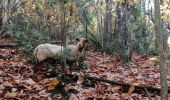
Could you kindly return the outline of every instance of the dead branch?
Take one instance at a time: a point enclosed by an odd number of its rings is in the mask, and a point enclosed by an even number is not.
[[[131,84],[119,82],[117,82],[109,80],[101,79],[102,78],[91,77],[87,76],[89,77],[83,77],[86,79],[98,81],[104,82],[116,85],[128,87],[128,89],[131,85]],[[151,86],[141,85],[135,85],[135,87],[134,85],[135,89],[141,89],[143,90],[147,89],[149,91],[154,91],[159,93],[160,94],[161,89],[160,88],[156,88]],[[168,89],[168,93],[170,93],[170,89]]]

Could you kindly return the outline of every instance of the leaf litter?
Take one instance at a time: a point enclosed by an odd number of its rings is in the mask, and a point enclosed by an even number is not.
[[[69,100],[100,100],[133,100],[131,99],[138,100],[149,100],[146,94],[141,92],[137,93],[134,92],[134,85],[147,85],[156,87],[160,88],[160,82],[159,80],[160,76],[159,72],[159,68],[156,64],[157,60],[156,57],[146,57],[137,53],[133,53],[133,61],[125,65],[125,64],[121,63],[121,57],[111,57],[105,53],[93,52],[88,52],[86,57],[85,64],[89,67],[73,73],[78,76],[77,82],[66,84],[64,85],[64,89],[69,95]],[[57,89],[54,87],[59,86],[60,80],[53,78],[48,78],[41,74],[37,75],[37,78],[33,77],[33,71],[34,65],[30,64],[26,64],[26,60],[24,56],[23,56],[15,49],[0,49],[0,99],[15,99],[20,100],[29,99],[27,100],[36,99],[42,99],[51,100],[57,98],[58,100],[62,99],[61,93],[56,93],[54,94],[48,91],[50,90]],[[132,84],[132,86],[124,93],[123,89],[125,87],[112,85],[104,82],[95,81],[91,81],[85,80],[82,76],[87,75],[108,80],[113,80],[117,82],[122,82]],[[160,100],[160,96],[152,93],[152,99]],[[170,75],[168,72],[168,85],[170,88]],[[41,71],[47,70],[40,67]],[[170,63],[167,63],[167,68],[169,72],[168,65]],[[86,81],[86,86],[84,83]],[[170,99],[170,94],[169,97]]]

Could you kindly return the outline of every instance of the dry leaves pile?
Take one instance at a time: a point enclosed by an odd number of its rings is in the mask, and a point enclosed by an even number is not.
[[[100,78],[108,80],[113,80],[113,81],[126,83],[137,85],[148,85],[153,86],[159,88],[160,86],[159,76],[160,77],[159,71],[159,67],[155,65],[156,61],[156,57],[147,57],[140,55],[136,53],[133,54],[133,63],[131,63],[124,65],[120,63],[121,57],[115,57],[113,58],[103,53],[90,53],[87,58],[86,62],[90,67],[87,69],[80,72],[81,75],[85,74],[85,73],[90,75],[91,76]],[[131,100],[131,99],[148,100],[148,98],[146,94],[141,94],[133,93],[134,88],[133,85],[132,85],[126,93],[122,93],[122,87],[118,86],[113,87],[109,84],[101,82],[97,82],[97,83],[94,88],[82,88],[82,84],[81,84],[83,81],[80,82],[78,81],[76,89],[79,91],[78,96],[83,99],[95,98],[100,99],[111,100],[115,99],[117,100],[121,99],[122,100],[126,99]],[[160,98],[159,96],[152,94],[153,98],[154,99],[159,100]],[[170,77],[168,77],[168,83],[170,83]]]
[[[149,85],[157,87],[160,87],[159,76],[160,76],[159,71],[159,67],[155,65],[156,61],[156,58],[147,57],[143,57],[143,56],[136,53],[133,54],[133,62],[125,65],[121,63],[121,57],[115,57],[113,58],[103,53],[95,53],[89,52],[86,59],[85,63],[89,66],[87,69],[81,70],[78,72],[74,72],[74,74],[78,75],[78,81],[74,83],[66,84],[64,87],[65,91],[78,91],[76,92],[69,92],[69,100],[87,100],[92,99],[103,100],[126,100],[124,99],[133,100],[148,100],[146,93],[140,94],[134,93],[134,85],[138,85],[142,84]],[[52,78],[47,78],[38,74],[36,79],[33,78],[33,65],[25,63],[24,57],[18,53],[16,49],[0,49],[0,99],[13,99],[20,100],[29,99],[27,100],[36,99],[43,99],[50,100],[57,96],[58,99],[62,99],[62,96],[57,94],[55,95],[49,92],[49,90],[53,90],[60,82],[58,79]],[[95,85],[87,86],[84,85],[84,78],[81,76],[86,75],[84,74],[104,79],[133,84],[128,90],[127,92],[123,92],[123,87],[119,86],[114,86],[110,84],[102,82],[91,82]],[[152,94],[152,98],[156,100],[160,100],[160,97]],[[168,83],[170,83],[170,78],[168,75]]]

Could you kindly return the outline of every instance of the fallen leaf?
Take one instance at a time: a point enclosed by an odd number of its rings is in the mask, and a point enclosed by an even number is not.
[[[128,94],[131,95],[135,88],[134,85],[131,85],[131,86],[128,91]]]
[[[52,100],[51,97],[47,97],[49,98],[46,100]]]
[[[14,93],[8,93],[4,95],[4,98],[12,98],[16,97],[18,93],[16,92],[12,92]]]
[[[0,90],[3,90],[5,88],[4,85],[0,84]]]
[[[30,87],[32,86],[25,85],[27,84],[22,84],[22,86],[29,90],[33,89]]]
[[[56,98],[57,100],[61,100],[62,98],[61,94],[54,94],[52,98]]]
[[[77,96],[76,95],[72,93],[69,99],[70,100],[79,100]]]
[[[114,87],[113,87],[111,91],[114,93],[115,92],[119,91],[120,88],[121,90],[121,86],[116,86]]]
[[[44,79],[38,82],[38,83],[42,84],[46,84],[55,79],[51,78],[47,78],[45,79]]]
[[[161,99],[160,96],[156,96],[155,95],[154,100],[160,100]]]
[[[17,90],[17,88],[12,88],[12,92],[16,92]]]
[[[12,82],[9,82],[7,81],[3,83],[4,86],[8,86],[13,87]]]
[[[20,74],[16,75],[8,74],[8,75],[16,80],[20,79],[21,77],[21,75]]]
[[[91,62],[90,65],[92,67],[97,67],[97,66],[96,62]]]
[[[120,96],[120,100],[126,100],[129,96],[129,94],[127,93],[122,93]]]
[[[46,92],[46,90],[43,90],[38,93],[40,95],[47,93]]]
[[[0,83],[3,83],[4,81],[2,77],[0,77]]]
[[[42,90],[43,88],[43,86],[38,85],[40,84],[36,84],[32,86],[34,87],[33,88],[36,90]]]
[[[25,80],[26,83],[30,85],[33,85],[37,82],[33,81],[30,77],[28,80]]]
[[[57,80],[54,80],[51,82],[47,84],[48,88],[48,90],[50,90],[55,89],[55,88],[60,82],[60,81],[56,79]]]
[[[110,93],[108,96],[107,94],[106,100],[113,100],[114,99],[112,95]]]

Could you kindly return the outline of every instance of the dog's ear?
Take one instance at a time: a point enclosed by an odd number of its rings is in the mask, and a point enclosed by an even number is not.
[[[78,38],[76,38],[76,41],[80,41],[80,39]]]

